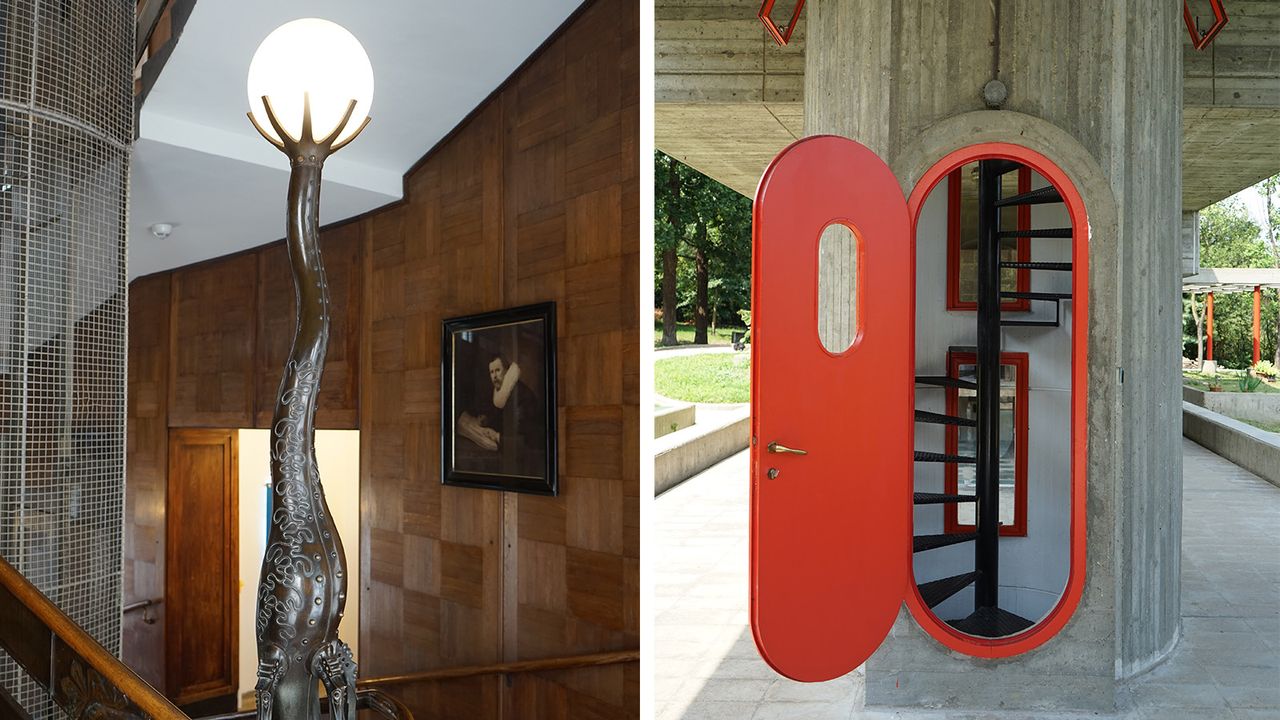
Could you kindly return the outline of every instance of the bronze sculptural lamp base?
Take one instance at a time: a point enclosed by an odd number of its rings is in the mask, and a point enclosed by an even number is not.
[[[358,101],[351,100],[341,121],[324,139],[314,139],[309,94],[304,98],[300,138],[289,135],[267,96],[262,97],[266,118],[279,137],[271,135],[250,112],[249,117],[260,134],[290,158],[291,169],[288,196],[287,245],[295,290],[297,321],[293,343],[284,369],[271,426],[271,466],[273,509],[259,584],[255,625],[259,660],[256,690],[259,720],[310,720],[320,717],[318,684],[325,685],[334,719],[355,720],[355,664],[348,646],[337,637],[345,605],[347,580],[342,543],[324,497],[314,450],[314,417],[329,335],[330,298],[319,246],[318,220],[321,171],[325,159],[362,133],[368,118],[348,138],[337,140],[350,122]]]

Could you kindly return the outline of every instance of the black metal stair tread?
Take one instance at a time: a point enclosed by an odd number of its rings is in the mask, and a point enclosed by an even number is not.
[[[977,577],[977,572],[970,572],[924,583],[918,585],[919,592],[928,607],[935,607],[975,581]]]
[[[976,502],[976,495],[958,495],[939,493],[925,493],[917,492],[913,494],[913,503],[917,505],[969,502]]]
[[[1045,270],[1070,272],[1072,269],[1072,263],[1068,262],[1046,262],[1038,261],[1024,262],[1008,261],[999,263],[1002,268],[1013,269]]]
[[[975,636],[989,638],[1003,637],[1019,633],[1033,626],[1035,622],[999,608],[984,607],[978,609],[966,618],[948,621],[948,624],[960,631]]]
[[[976,420],[968,418],[959,417],[919,410],[916,410],[914,419],[917,422],[970,427],[976,427]]]
[[[1008,206],[1042,204],[1062,202],[1062,197],[1055,187],[1049,186],[999,200],[994,203],[994,207],[1004,207]]]
[[[949,454],[920,451],[914,451],[914,461],[919,462],[965,463],[976,463],[976,458],[969,456],[949,455]]]
[[[999,231],[998,236],[1002,238],[1071,238],[1073,233],[1073,227],[1066,227],[1064,228],[1042,228],[1020,229]]]
[[[954,387],[962,389],[968,389],[977,390],[977,383],[947,376],[915,376],[915,383],[920,384],[933,385],[947,387]]]
[[[1061,324],[1056,320],[1051,321],[1045,320],[1001,320],[1001,326],[1026,327],[1057,327]]]
[[[977,536],[976,531],[966,533],[926,535],[913,537],[913,552],[919,552],[975,540]]]
[[[1002,291],[999,297],[1009,299],[1022,299],[1051,301],[1071,299],[1073,294],[1069,293],[1039,292],[1013,291]]]

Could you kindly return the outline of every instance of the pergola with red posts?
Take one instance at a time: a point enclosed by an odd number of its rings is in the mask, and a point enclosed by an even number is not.
[[[1260,352],[1261,329],[1260,325],[1261,307],[1261,292],[1263,288],[1280,288],[1280,269],[1272,268],[1203,268],[1196,274],[1183,279],[1183,292],[1195,294],[1207,293],[1205,314],[1206,345],[1205,361],[1213,361],[1214,335],[1214,294],[1251,292],[1253,297],[1252,330],[1253,352],[1253,364],[1261,359]]]

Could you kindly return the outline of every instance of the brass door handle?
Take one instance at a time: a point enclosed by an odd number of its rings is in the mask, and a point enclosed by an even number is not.
[[[807,451],[799,449],[790,448],[780,444],[775,441],[770,443],[767,447],[768,452],[773,453],[783,453],[801,455],[807,455]]]

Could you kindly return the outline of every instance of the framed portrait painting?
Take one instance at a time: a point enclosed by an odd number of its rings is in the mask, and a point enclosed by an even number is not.
[[[550,495],[558,494],[557,464],[556,323],[554,303],[544,303],[444,320],[442,338],[442,414],[441,463],[443,484]]]

